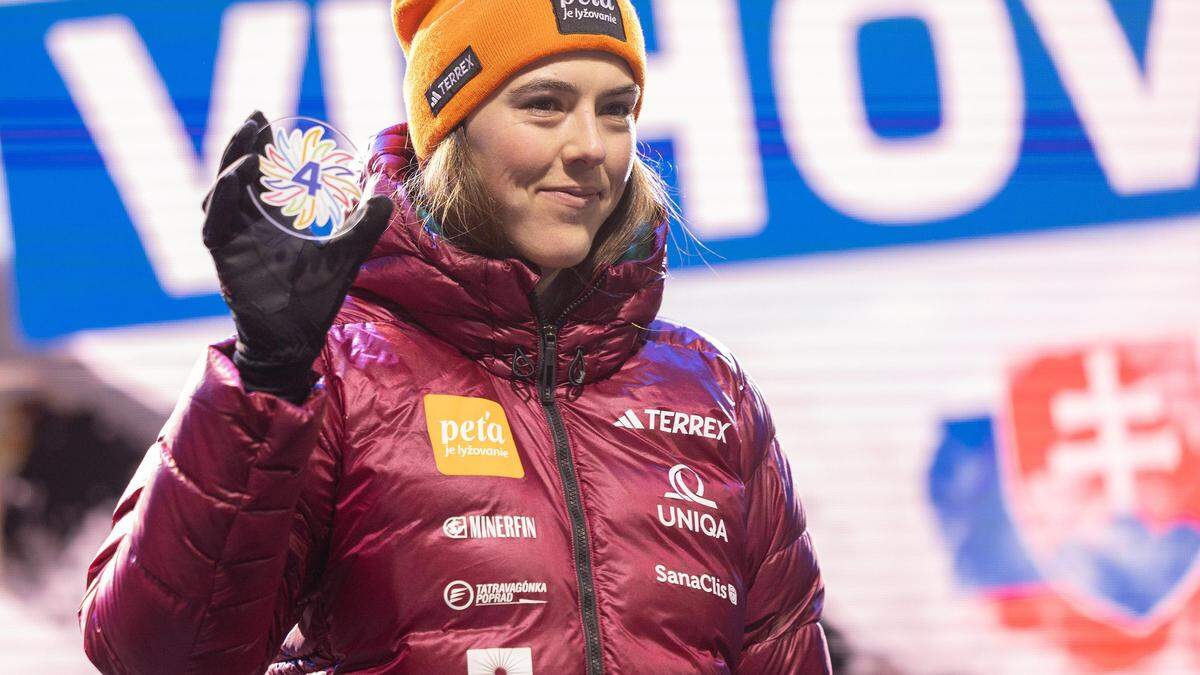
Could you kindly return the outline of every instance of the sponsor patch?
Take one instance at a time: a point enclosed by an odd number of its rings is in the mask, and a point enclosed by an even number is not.
[[[467,675],[495,675],[500,672],[509,675],[533,675],[533,668],[532,649],[527,646],[517,648],[496,648],[468,649],[466,653],[467,663]]]
[[[677,464],[671,468],[668,474],[668,480],[672,489],[663,495],[666,499],[682,501],[682,506],[670,503],[657,505],[658,520],[664,527],[675,527],[698,533],[727,542],[729,541],[725,522],[720,515],[692,508],[693,504],[717,511],[718,507],[716,501],[704,497],[704,483],[698,472],[684,464]],[[695,487],[691,487],[693,479]]]
[[[447,584],[443,591],[443,599],[448,607],[457,611],[462,611],[474,606],[546,604],[547,583],[526,580],[510,582],[473,584],[459,579]]]
[[[626,41],[622,12],[617,0],[550,0],[555,16],[559,32],[564,35],[575,34],[585,34],[606,35],[622,41]]]
[[[708,573],[696,574],[680,570],[673,570],[660,563],[654,566],[656,582],[685,587],[705,592],[725,600],[735,607],[738,603],[738,592],[735,584],[723,582],[719,577]]]
[[[533,517],[520,515],[466,515],[447,518],[443,525],[443,532],[446,537],[453,539],[497,538],[537,538],[536,522]]]
[[[524,478],[523,466],[503,409],[499,404],[488,399],[450,395],[428,394],[423,397],[428,432],[438,470],[445,475],[468,476],[491,476],[517,478]]]
[[[732,422],[724,422],[710,417],[668,410],[652,409],[644,409],[647,421],[644,423],[633,409],[627,409],[624,414],[617,418],[613,426],[636,430],[651,429],[674,434],[687,435],[715,439],[719,442],[726,442],[726,431],[732,426]]]
[[[456,58],[435,80],[426,91],[427,101],[435,117],[465,85],[482,71],[482,65],[472,48],[468,46],[466,50]]]

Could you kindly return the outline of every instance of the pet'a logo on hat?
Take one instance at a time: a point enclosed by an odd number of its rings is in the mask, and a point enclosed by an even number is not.
[[[607,35],[622,41],[626,41],[626,36],[621,9],[618,0],[550,0],[554,11],[558,29],[561,34],[586,34]]]
[[[482,71],[482,65],[478,57],[469,45],[466,50],[461,54],[438,76],[427,90],[426,95],[433,115],[437,116],[440,112],[465,85]]]

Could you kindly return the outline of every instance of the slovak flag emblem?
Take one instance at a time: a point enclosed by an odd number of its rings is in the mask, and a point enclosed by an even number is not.
[[[1100,344],[1037,355],[1010,369],[1005,406],[997,421],[997,465],[1001,488],[1019,539],[1038,575],[1079,613],[1134,635],[1148,633],[1179,612],[1200,584],[1200,458],[1200,385],[1193,342],[1182,340],[1127,345]]]

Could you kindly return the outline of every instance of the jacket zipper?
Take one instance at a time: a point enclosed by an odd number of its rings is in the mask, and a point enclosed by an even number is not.
[[[573,301],[559,316],[559,320],[552,325],[543,324],[539,313],[539,370],[538,387],[539,397],[552,432],[557,466],[562,483],[571,524],[572,546],[579,590],[584,632],[587,675],[602,675],[604,670],[590,548],[578,479],[564,424],[555,398],[556,384],[557,334],[567,315],[595,290],[594,286]]]

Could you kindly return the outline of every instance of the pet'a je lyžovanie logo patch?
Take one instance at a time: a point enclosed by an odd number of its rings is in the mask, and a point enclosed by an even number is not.
[[[434,81],[426,91],[427,101],[435,118],[460,90],[483,70],[483,66],[476,53],[468,46]]]
[[[516,478],[524,478],[523,466],[503,408],[497,402],[482,398],[435,394],[428,394],[423,397],[429,436],[438,470],[444,475],[467,476],[492,476]]]
[[[626,36],[621,8],[617,0],[550,0],[554,11],[558,30],[562,35],[582,34],[606,35],[626,42]]]
[[[360,200],[361,192],[356,179],[358,168],[353,153],[339,147],[336,140],[325,136],[326,127],[317,123],[306,130],[276,128],[271,143],[266,145],[259,159],[261,183],[266,189],[259,198],[266,204],[279,208],[282,215],[291,219],[288,224],[297,232],[324,225],[334,232],[341,230],[349,209]]]
[[[1194,341],[1187,338],[1135,343],[1100,343],[1035,352],[1009,368],[1003,405],[995,414],[947,421],[930,475],[930,496],[952,555],[958,583],[995,607],[1002,621],[1011,628],[1040,629],[1067,651],[1099,671],[1136,663],[1160,651],[1173,624],[1200,614],[1200,374]]]

